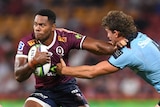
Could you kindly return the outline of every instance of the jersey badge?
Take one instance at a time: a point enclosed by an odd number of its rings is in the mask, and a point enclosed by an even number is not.
[[[20,41],[18,47],[18,51],[22,51],[25,45],[22,41]]]
[[[67,37],[64,37],[58,36],[58,41],[65,42],[67,42]]]
[[[74,36],[78,39],[81,39],[82,37],[82,35],[81,34],[77,34]]]
[[[113,55],[114,58],[116,59],[121,55],[124,53],[120,50],[116,50]]]
[[[30,46],[32,46],[37,43],[36,42],[33,38],[32,40],[31,40],[27,42],[29,45]]]

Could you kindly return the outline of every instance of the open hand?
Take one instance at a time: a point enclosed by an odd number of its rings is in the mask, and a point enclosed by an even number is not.
[[[122,38],[118,43],[117,41],[116,46],[120,47],[121,48],[127,45],[128,40],[124,38]]]
[[[57,64],[56,66],[57,66],[56,70],[58,74],[62,74],[62,71],[63,67],[66,67],[66,63],[64,62],[63,58],[60,58],[60,63]]]

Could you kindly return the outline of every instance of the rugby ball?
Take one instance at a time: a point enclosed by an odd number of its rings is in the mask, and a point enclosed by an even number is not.
[[[28,63],[31,59],[32,60],[36,53],[36,52],[38,48],[40,52],[49,52],[47,48],[47,46],[40,44],[35,44],[37,45],[33,45],[30,49],[28,53]],[[34,73],[36,76],[41,76],[41,77],[46,75],[49,71],[51,66],[51,63],[46,63],[46,64],[38,66],[37,67]]]

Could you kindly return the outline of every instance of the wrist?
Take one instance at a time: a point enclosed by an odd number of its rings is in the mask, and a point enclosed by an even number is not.
[[[60,75],[65,75],[66,71],[66,68],[68,67],[63,66],[60,73],[62,74]]]
[[[29,67],[33,69],[36,69],[37,61],[33,60],[32,60],[28,62]]]

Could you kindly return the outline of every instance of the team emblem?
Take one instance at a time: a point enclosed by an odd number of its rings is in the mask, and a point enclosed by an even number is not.
[[[64,49],[60,46],[59,45],[56,49],[56,53],[61,56],[64,56]]]

